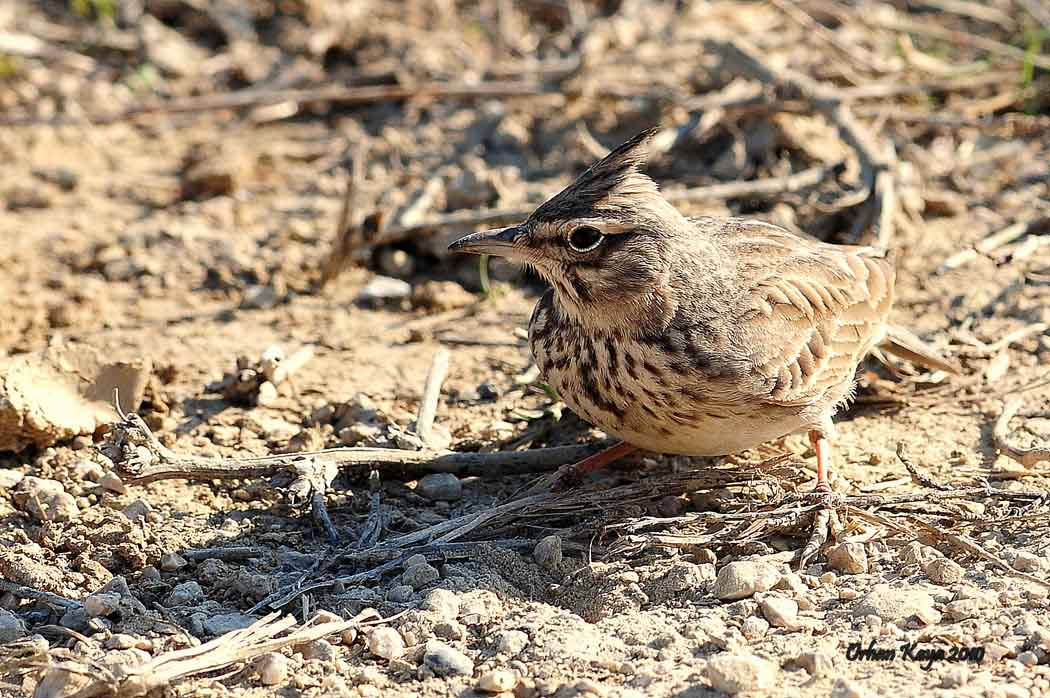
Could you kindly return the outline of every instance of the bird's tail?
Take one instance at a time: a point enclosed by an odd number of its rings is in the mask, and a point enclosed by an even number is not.
[[[954,374],[961,374],[960,367],[940,355],[918,337],[906,329],[888,324],[885,335],[878,347],[888,352],[924,367],[942,370]]]

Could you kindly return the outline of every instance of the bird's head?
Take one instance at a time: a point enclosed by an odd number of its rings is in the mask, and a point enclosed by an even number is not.
[[[688,230],[687,220],[659,193],[656,183],[639,170],[649,159],[650,144],[657,131],[649,129],[628,141],[585,171],[574,183],[537,208],[523,223],[507,228],[464,236],[449,246],[452,251],[497,255],[529,265],[552,284],[561,307],[573,317],[607,325],[624,323],[631,309],[639,311],[652,303],[652,295],[666,284],[671,266],[668,251],[670,240]]]

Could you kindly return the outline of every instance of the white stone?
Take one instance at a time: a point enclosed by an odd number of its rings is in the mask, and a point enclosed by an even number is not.
[[[771,662],[749,654],[719,654],[709,660],[706,670],[707,677],[715,689],[731,694],[767,689],[773,686],[777,672],[776,668]]]
[[[798,603],[794,600],[782,597],[768,596],[761,601],[760,607],[764,616],[772,626],[781,628],[794,629],[798,627]]]
[[[427,594],[422,604],[423,609],[435,612],[444,619],[449,620],[453,620],[458,617],[460,605],[459,600],[456,594],[446,589],[435,589]]]
[[[719,571],[712,589],[713,596],[721,600],[735,600],[749,597],[758,592],[767,591],[773,587],[780,579],[782,575],[775,567],[767,563],[758,561],[735,561],[724,566]]]
[[[57,481],[29,476],[25,476],[20,482],[15,492],[15,502],[34,518],[39,521],[66,521],[79,516],[80,511],[73,496],[65,492],[63,485]]]
[[[522,652],[529,643],[529,637],[525,632],[518,630],[508,630],[503,632],[497,637],[496,644],[496,651],[502,654],[513,656]]]
[[[940,614],[934,607],[934,601],[930,595],[918,589],[894,588],[886,584],[878,584],[855,604],[853,611],[854,617],[863,617],[869,615],[876,615],[884,621],[902,626],[911,618],[916,617],[925,624],[939,623]]]
[[[260,677],[261,683],[269,686],[282,684],[287,680],[289,668],[289,661],[285,656],[277,652],[268,652],[259,656],[255,661],[255,667]]]
[[[438,676],[445,676],[462,675],[469,676],[473,674],[474,668],[474,662],[461,652],[438,640],[428,640],[425,646],[423,658],[423,663]]]
[[[484,673],[478,680],[475,686],[476,690],[481,692],[497,694],[512,690],[517,685],[517,677],[513,672],[503,669],[496,669]]]
[[[370,629],[367,635],[366,643],[368,650],[374,655],[389,660],[397,659],[403,656],[405,652],[405,644],[400,634],[393,628],[383,626]]]

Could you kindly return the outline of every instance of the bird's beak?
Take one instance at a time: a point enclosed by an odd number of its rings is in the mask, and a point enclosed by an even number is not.
[[[468,235],[461,238],[449,245],[449,250],[455,252],[463,252],[477,254],[495,255],[511,259],[523,259],[527,248],[524,246],[525,232],[519,225],[507,228],[481,232]]]

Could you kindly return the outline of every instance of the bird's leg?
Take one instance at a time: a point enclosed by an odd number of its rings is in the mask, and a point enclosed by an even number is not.
[[[829,483],[831,453],[830,442],[822,431],[812,430],[809,433],[809,438],[816,455],[817,483],[814,492],[829,493],[832,491]]]
[[[810,560],[827,542],[829,537],[836,538],[842,527],[835,508],[835,501],[829,482],[831,454],[830,442],[825,433],[819,430],[811,430],[808,434],[816,455],[817,482],[814,492],[821,505],[814,513],[813,526],[810,536],[799,557],[799,569],[803,570]]]
[[[556,491],[565,488],[582,480],[585,476],[602,468],[624,456],[636,450],[636,447],[624,442],[620,442],[573,464],[563,466],[553,474],[539,479],[528,489],[529,493],[537,493],[541,491]]]

